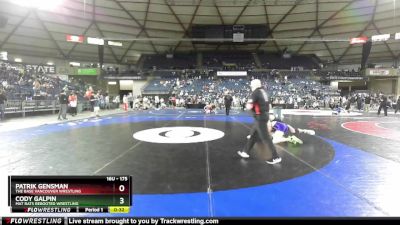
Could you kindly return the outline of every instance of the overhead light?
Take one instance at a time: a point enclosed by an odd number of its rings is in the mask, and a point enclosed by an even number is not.
[[[54,63],[50,61],[46,63],[46,64],[51,66],[55,64]]]
[[[115,81],[110,81],[109,80],[108,85],[117,85],[117,82]]]
[[[122,42],[109,41],[107,42],[109,46],[115,46],[122,47],[123,46]]]
[[[20,63],[22,62],[22,59],[20,58],[15,58],[14,61]]]
[[[385,41],[389,40],[390,38],[390,34],[383,34],[379,35],[373,35],[371,38],[372,42]]]
[[[98,38],[88,37],[87,39],[87,43],[89,44],[98,45],[104,45],[104,39]]]
[[[64,0],[8,0],[12,3],[19,5],[23,7],[36,8],[46,10],[50,10],[54,9],[58,6],[62,4]]]
[[[8,60],[8,52],[4,51],[1,51],[0,54],[0,60]]]
[[[398,33],[396,33],[395,36],[395,40],[400,40],[400,32]]]
[[[69,42],[83,43],[84,41],[84,36],[82,35],[76,36],[78,35],[66,35],[66,41]]]
[[[78,62],[70,62],[69,64],[71,65],[69,66],[80,67],[81,64]]]

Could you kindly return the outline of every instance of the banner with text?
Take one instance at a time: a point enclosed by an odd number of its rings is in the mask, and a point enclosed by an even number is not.
[[[234,77],[247,76],[247,71],[217,71],[217,76],[232,76]]]
[[[369,76],[398,76],[398,70],[389,68],[390,69],[385,69],[381,68],[383,69],[368,69],[366,70],[366,74]]]
[[[36,73],[43,74],[56,74],[56,66],[52,65],[32,65],[29,64],[25,65],[26,70],[32,70]]]

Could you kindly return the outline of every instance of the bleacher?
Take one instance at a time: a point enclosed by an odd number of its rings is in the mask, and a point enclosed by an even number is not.
[[[326,95],[333,92],[329,85],[324,85],[318,82],[309,79],[310,71],[281,71],[280,76],[265,76],[264,72],[260,72],[261,77],[252,77],[261,79],[272,101],[278,100],[287,104],[289,102],[293,103],[294,99],[307,99],[311,98],[315,99],[321,99]],[[197,78],[185,80],[180,80],[179,85],[175,87],[174,92],[179,96],[187,99],[195,96],[213,101],[228,91],[232,95],[237,99],[247,98],[251,94],[250,85],[251,77],[249,76],[245,78],[220,78],[216,79],[204,78],[201,79]]]
[[[311,72],[307,70],[305,71],[292,71],[284,70],[280,70],[279,73],[280,76],[294,78],[303,78],[303,79],[311,75]]]
[[[157,69],[155,70],[166,69],[195,69],[196,67],[196,54],[174,54],[172,58],[167,58],[165,54],[162,54],[158,55],[142,55],[143,59],[143,69],[146,70],[150,70]]]
[[[176,79],[172,78],[169,78],[165,79],[156,79],[152,80],[142,89],[142,93],[143,95],[156,94],[169,94],[172,90],[173,86],[177,85],[176,84]]]
[[[24,70],[23,67],[19,68],[18,65],[12,65],[8,63],[0,63],[0,88],[4,89],[6,94],[7,99],[5,113],[10,114],[20,113],[25,117],[25,113],[51,111],[55,112],[59,108],[58,96],[62,89],[66,89],[69,91],[73,91],[77,94],[78,100],[82,106],[83,109],[86,109],[88,104],[84,96],[87,84],[71,78],[72,82],[68,82],[52,76],[44,74],[37,74],[32,71]],[[40,84],[35,88],[35,83]]]
[[[256,66],[254,59],[251,53],[249,52],[231,52],[227,53],[221,52],[204,52],[203,55],[203,65],[208,68],[224,68],[235,67],[242,70],[244,69],[248,69],[255,68]]]
[[[153,76],[158,77],[164,78],[168,78],[179,77],[181,75],[181,71],[177,70],[156,70],[158,71],[153,71]]]
[[[289,70],[293,68],[294,67],[300,67],[306,70],[317,69],[319,68],[319,64],[316,61],[314,57],[305,55],[293,55],[289,58],[284,58],[279,54],[275,54],[259,53],[258,56],[260,60],[262,68],[271,69],[284,69]]]
[[[361,73],[358,71],[353,71],[355,70],[350,71],[338,70],[319,70],[312,73],[316,76],[320,76],[319,77],[323,78],[331,76],[340,77],[357,77],[361,76]]]

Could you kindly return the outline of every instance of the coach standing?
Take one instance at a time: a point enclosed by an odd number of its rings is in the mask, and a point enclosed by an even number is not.
[[[370,109],[371,99],[370,95],[367,95],[365,98],[365,104],[364,111],[369,112]]]
[[[387,98],[383,93],[380,98],[380,105],[378,109],[378,113],[377,111],[378,117],[380,114],[382,108],[384,111],[384,115],[387,116]]]
[[[255,78],[250,84],[252,92],[247,104],[247,109],[252,110],[255,121],[250,134],[251,136],[247,143],[246,148],[242,151],[238,151],[238,154],[243,158],[249,158],[249,152],[257,141],[258,140],[262,141],[263,144],[269,147],[269,148],[272,153],[272,159],[265,161],[269,164],[275,164],[281,162],[281,159],[278,154],[269,134],[267,130],[267,123],[269,119],[269,104],[268,97],[266,91],[262,88],[261,81]]]
[[[59,96],[60,110],[59,108],[58,120],[61,120],[61,116],[64,120],[67,120],[66,113],[67,115],[67,108],[68,102],[68,98],[66,93],[64,89],[60,94]]]
[[[400,95],[397,100],[396,104],[395,115],[400,109]]]

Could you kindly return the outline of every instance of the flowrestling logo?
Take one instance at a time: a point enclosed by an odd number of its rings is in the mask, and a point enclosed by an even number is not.
[[[181,144],[186,143],[195,143],[211,141],[219,139],[225,136],[224,132],[215,129],[199,127],[163,127],[161,128],[157,128],[144,130],[137,132],[133,134],[133,138],[141,141],[155,143]]]

